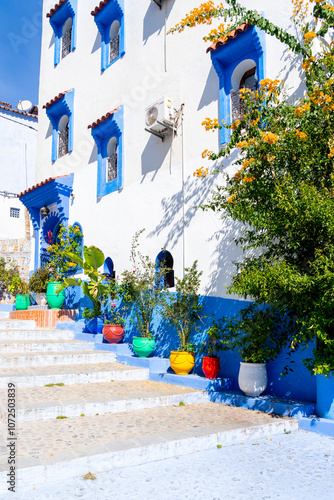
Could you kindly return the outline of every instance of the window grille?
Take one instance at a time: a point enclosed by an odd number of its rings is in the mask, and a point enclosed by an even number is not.
[[[68,123],[64,129],[65,130],[59,131],[59,139],[58,156],[59,158],[67,154],[68,153],[69,137],[69,128]]]
[[[119,34],[115,36],[110,40],[110,44],[109,61],[110,63],[116,59],[119,55]]]
[[[62,45],[61,58],[63,58],[67,56],[71,51],[72,39],[72,26],[62,37]]]
[[[242,120],[243,117],[246,111],[245,109],[244,100],[240,98],[240,89],[246,88],[253,92],[257,87],[257,80],[255,74],[256,69],[255,67],[245,73],[241,79],[240,86],[238,91],[231,91],[231,97],[232,119],[233,122],[237,120]]]
[[[19,208],[15,208],[11,207],[10,210],[10,217],[17,218],[21,217],[20,216],[20,210]]]
[[[117,178],[117,153],[113,153],[108,159],[107,178],[107,182],[111,182],[113,180]]]

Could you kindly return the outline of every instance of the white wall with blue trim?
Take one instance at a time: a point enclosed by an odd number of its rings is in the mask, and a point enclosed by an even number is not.
[[[78,221],[82,225],[85,244],[99,246],[113,261],[117,276],[128,266],[131,238],[137,230],[147,228],[141,240],[141,251],[154,259],[164,246],[173,255],[175,275],[182,276],[182,270],[196,260],[203,273],[201,293],[215,310],[216,315],[225,314],[226,306],[231,311],[230,303],[240,308],[238,298],[225,294],[234,268],[232,262],[242,257],[232,240],[238,232],[238,226],[227,221],[222,222],[216,214],[197,209],[207,198],[213,184],[220,180],[211,176],[201,179],[193,178],[193,172],[206,164],[200,155],[204,149],[217,151],[223,140],[218,132],[206,132],[200,123],[207,117],[227,118],[229,106],[226,75],[233,72],[241,57],[251,57],[242,46],[242,33],[238,38],[238,48],[230,52],[231,63],[217,52],[205,53],[208,46],[202,39],[214,25],[197,27],[176,35],[166,35],[166,31],[173,26],[193,8],[201,4],[203,0],[165,0],[161,9],[152,1],[111,0],[122,12],[122,40],[120,57],[108,66],[102,61],[104,46],[100,31],[91,13],[99,4],[99,0],[89,0],[75,3],[76,35],[75,49],[55,65],[55,35],[46,14],[54,7],[54,0],[44,0],[39,106],[43,105],[64,91],[74,88],[72,131],[73,151],[52,162],[52,124],[45,112],[40,112],[36,182],[49,177],[73,173],[73,195],[69,211],[69,224]],[[97,120],[119,107],[123,110],[120,124],[122,176],[115,189],[103,190],[99,181],[103,160],[94,129],[98,127]],[[257,33],[259,46],[254,54],[258,77],[287,78],[289,92],[294,97],[301,96],[304,87],[294,66],[293,56],[275,38]],[[174,138],[170,135],[163,140],[145,131],[145,109],[163,96],[167,96],[178,111],[184,103],[182,124]],[[291,9],[291,1],[243,0],[243,5],[263,11],[275,23],[287,30],[293,29],[288,13]],[[301,368],[302,376],[309,380],[309,392],[298,396],[314,396],[314,386],[308,374]],[[281,381],[273,367],[278,384],[282,385],[281,393],[289,393],[289,383]],[[237,364],[233,355],[227,365],[227,371],[234,371]],[[223,165],[228,172],[232,167],[227,163]],[[224,60],[228,68],[224,74]]]

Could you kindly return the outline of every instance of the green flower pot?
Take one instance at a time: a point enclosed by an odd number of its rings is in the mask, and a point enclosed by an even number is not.
[[[147,338],[139,337],[134,337],[132,343],[132,345],[133,349],[138,356],[142,358],[146,358],[147,357],[154,351],[155,347],[155,341],[156,340]]]
[[[49,305],[51,309],[59,309],[62,307],[65,300],[65,290],[61,290],[58,295],[56,292],[57,287],[62,283],[59,282],[49,282],[47,285],[47,291],[46,295],[48,304]]]
[[[26,295],[18,294],[17,296],[16,294],[15,305],[16,310],[26,310],[30,305],[30,299],[28,295]]]

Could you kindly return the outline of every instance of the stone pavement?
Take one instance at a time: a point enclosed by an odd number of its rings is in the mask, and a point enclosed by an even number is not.
[[[71,331],[62,330],[38,329],[34,322],[0,320],[0,414],[2,422],[0,426],[0,497],[7,492],[8,454],[8,440],[14,439],[16,476],[15,483],[19,499],[23,492],[48,486],[54,495],[52,484],[62,478],[65,482],[89,472],[99,473],[103,471],[112,473],[117,468],[140,467],[160,461],[173,459],[178,456],[192,457],[207,450],[216,451],[217,447],[260,440],[297,429],[298,420],[210,402],[207,392],[148,380],[149,369],[141,367],[136,368],[117,363],[115,353],[94,351],[86,342],[75,342]],[[7,383],[15,384],[15,431],[10,435],[7,426]],[[66,498],[73,498],[72,492]]]
[[[334,439],[303,431],[295,431],[291,433],[269,436],[256,440],[242,442],[219,449],[215,446],[208,450],[184,455],[136,466],[115,468],[109,471],[93,467],[85,473],[92,472],[97,480],[84,480],[82,475],[63,482],[59,475],[52,485],[48,484],[21,489],[14,497],[23,500],[37,499],[64,500],[74,499],[91,500],[172,500],[176,499],[195,500],[314,500],[334,498]],[[13,498],[13,494],[5,494],[1,497],[5,500]]]

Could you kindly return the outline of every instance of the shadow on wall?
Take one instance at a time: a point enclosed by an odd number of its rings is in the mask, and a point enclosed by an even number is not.
[[[141,182],[143,182],[147,174],[154,172],[153,181],[155,176],[162,165],[169,151],[170,151],[172,136],[167,136],[163,142],[161,139],[147,132],[148,137],[149,135],[148,141],[142,153],[141,158],[141,166],[143,178],[142,178]]]
[[[145,45],[149,38],[158,31],[158,35],[164,27],[165,23],[165,9],[167,5],[167,18],[176,0],[171,0],[159,9],[158,5],[151,1],[146,12],[143,23],[143,40]]]
[[[169,198],[163,198],[161,201],[164,215],[158,226],[147,235],[150,237],[158,237],[167,227],[168,233],[162,246],[173,248],[182,236],[184,228],[189,227],[198,207],[205,202],[210,192],[214,180],[214,176],[209,176],[202,179],[198,179],[198,182],[194,181],[192,177],[188,177],[185,183],[184,189],[185,197],[185,215],[184,222],[182,216],[183,200],[182,191],[177,192]]]
[[[197,109],[199,112],[203,107],[207,106],[213,102],[217,102],[219,94],[219,80],[216,72],[213,66],[211,66],[205,86]]]
[[[97,31],[97,34],[95,39],[94,44],[92,48],[91,54],[95,53],[95,52],[101,48],[101,35],[99,31]]]

